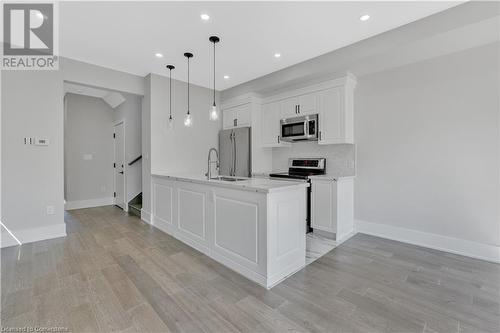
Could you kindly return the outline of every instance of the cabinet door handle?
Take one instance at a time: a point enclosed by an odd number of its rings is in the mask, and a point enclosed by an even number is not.
[[[322,140],[322,133],[323,132],[319,131],[319,140]]]
[[[300,113],[300,105],[297,105],[297,111],[299,115]]]
[[[278,134],[277,139],[278,143],[280,143],[280,136]]]
[[[295,107],[295,113],[298,114],[298,109],[296,104]]]
[[[237,119],[234,119],[233,122],[234,126],[237,126]]]

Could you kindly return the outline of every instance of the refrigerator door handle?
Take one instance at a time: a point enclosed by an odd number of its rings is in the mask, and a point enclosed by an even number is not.
[[[237,133],[233,132],[233,145],[234,149],[233,160],[233,176],[236,176],[236,172],[237,164],[236,166],[237,156],[237,151],[236,138],[236,134]]]
[[[231,151],[231,159],[229,171],[229,176],[232,176],[233,172],[233,159],[234,161],[233,152],[233,133],[231,130],[229,137],[230,135]]]

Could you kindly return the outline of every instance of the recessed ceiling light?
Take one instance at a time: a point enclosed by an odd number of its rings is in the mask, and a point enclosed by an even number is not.
[[[275,53],[274,56],[276,58],[280,58],[281,56],[281,54],[279,53]]]
[[[231,78],[227,75],[224,75],[223,77],[224,79],[228,79]]]
[[[366,15],[362,15],[359,19],[362,21],[366,21],[370,19],[370,15],[364,14]]]
[[[155,56],[158,58],[163,58],[163,54],[159,53],[155,53]]]
[[[200,15],[201,19],[206,21],[210,19],[210,16],[207,14],[202,14]]]

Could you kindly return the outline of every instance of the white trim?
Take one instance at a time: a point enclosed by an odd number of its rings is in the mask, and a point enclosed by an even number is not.
[[[259,94],[253,93],[245,93],[247,94],[240,95],[226,100],[222,102],[221,110],[224,110],[238,106],[255,102],[259,104],[260,104],[261,100],[261,96]]]
[[[149,224],[151,224],[151,213],[146,211],[143,209],[141,209],[141,220]]]
[[[5,233],[3,231],[5,230],[10,237],[7,238],[7,240],[6,244],[12,244],[10,245],[5,245],[1,244],[0,247],[5,247],[15,245],[12,241],[13,239],[17,245],[18,245],[22,245],[22,242],[5,226],[0,220],[1,229],[0,236],[2,239],[0,239],[0,242],[3,242],[3,236],[1,235]]]
[[[263,99],[261,104],[266,104],[298,96],[328,89],[333,87],[337,87],[346,85],[350,85],[354,89],[357,83],[356,77],[350,72],[346,72],[344,76],[334,79],[311,85],[301,88],[295,89],[272,95]]]
[[[471,241],[409,229],[359,220],[355,220],[355,229],[357,232],[371,235],[394,240],[460,255],[493,262],[500,263],[500,246],[479,243]]]
[[[88,199],[86,200],[68,201],[65,204],[65,210],[70,210],[86,208],[105,206],[114,205],[114,198],[112,197],[105,197],[107,198]]]
[[[336,246],[338,246],[345,242],[351,238],[356,235],[357,232],[355,231],[351,231],[351,232],[344,234],[338,236],[338,238],[336,237],[335,243],[336,241]]]
[[[66,223],[51,225],[37,228],[27,229],[14,230],[14,232],[17,236],[19,240],[22,244],[46,240],[55,238],[64,237],[66,236]],[[2,248],[10,245],[6,245],[2,244]],[[11,245],[17,245],[16,243]]]
[[[115,122],[113,126],[113,131],[114,135],[113,140],[114,160],[115,166],[113,169],[113,190],[116,194],[116,139],[115,135],[116,135],[115,127],[121,124],[123,127],[123,166],[124,164],[123,171],[123,196],[124,206],[122,209],[126,212],[128,212],[128,204],[127,181],[127,170],[128,166],[126,152],[126,123],[124,118]],[[115,202],[116,205],[116,199]]]
[[[20,241],[6,228],[2,225],[1,229],[0,240],[0,248],[4,248],[13,246],[22,245]]]

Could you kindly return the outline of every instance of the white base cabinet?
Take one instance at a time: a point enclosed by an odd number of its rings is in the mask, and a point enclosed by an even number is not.
[[[311,225],[313,229],[324,231],[335,234],[335,238],[338,242],[353,232],[353,178],[340,178],[336,180],[313,178],[311,184]]]
[[[159,177],[153,177],[152,192],[153,201],[151,224],[264,287],[270,288],[292,274],[305,266],[306,189],[304,187],[266,193],[247,191],[180,181]]]

